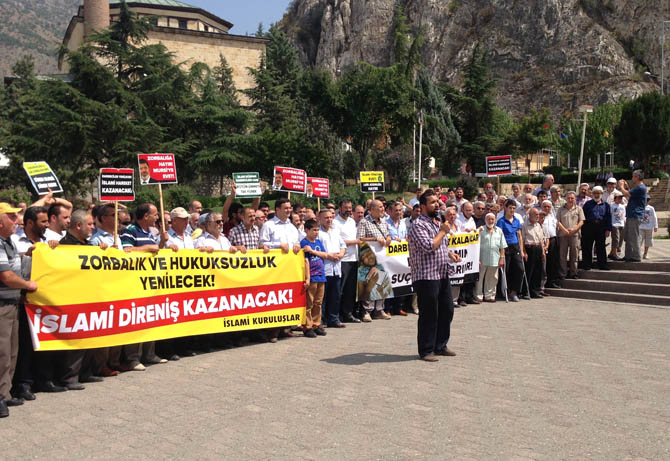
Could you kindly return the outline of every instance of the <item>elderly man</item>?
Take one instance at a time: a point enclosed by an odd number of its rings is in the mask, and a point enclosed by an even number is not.
[[[474,205],[469,202],[465,202],[461,209],[461,213],[457,217],[458,224],[462,231],[467,232],[471,232],[477,229],[478,227],[475,222],[474,217]]]
[[[550,199],[552,203],[554,213],[556,214],[559,208],[563,207],[567,201],[561,197],[561,189],[559,185],[555,185],[550,188]]]
[[[389,245],[392,240],[387,224],[384,220],[384,206],[382,202],[378,200],[373,200],[370,204],[368,216],[362,219],[358,226],[357,237],[360,241],[376,242],[383,246]],[[368,323],[372,318],[379,319],[389,319],[392,317],[384,312],[384,299],[378,300],[368,300],[361,302],[365,311],[363,321]]]
[[[505,238],[501,229],[495,225],[496,221],[496,216],[492,213],[488,213],[485,217],[485,226],[482,227],[480,232],[480,273],[475,290],[475,296],[478,301],[495,302],[496,290],[498,279],[498,268],[504,269],[505,261],[503,250],[508,247]]]
[[[352,217],[352,218],[356,224],[358,226],[365,216],[365,208],[361,205],[357,205],[353,208]]]
[[[236,253],[239,249],[232,245],[228,239],[223,233],[224,222],[221,214],[213,212],[208,214],[207,214],[205,230],[201,236],[194,240],[194,247],[197,249],[203,249],[209,252],[216,251],[228,251],[231,253]],[[247,252],[245,248],[243,252]]]
[[[202,203],[197,200],[193,200],[189,205],[189,213],[191,214],[196,213],[200,214],[203,210]]]
[[[406,224],[403,218],[403,208],[401,203],[397,202],[391,202],[388,207],[389,215],[387,219],[385,220],[392,240],[397,241],[406,240],[407,232]]]
[[[644,178],[641,170],[635,170],[632,175],[633,188],[629,190],[627,182],[622,179],[619,184],[623,196],[629,201],[626,207],[626,221],[624,227],[624,239],[626,243],[625,250],[624,260],[630,262],[641,262],[641,257],[640,252],[641,248],[640,233],[640,225],[644,217],[645,209],[647,202],[647,189],[643,181]]]
[[[485,193],[487,197],[487,201],[489,201],[488,198],[491,194],[493,197],[493,202],[497,202],[498,198],[492,183],[488,182],[490,183],[486,183],[484,190],[484,194]]]
[[[587,183],[582,183],[579,187],[579,192],[576,198],[576,203],[581,209],[587,201],[591,200],[590,193],[590,185]]]
[[[360,242],[357,237],[357,224],[352,217],[353,206],[351,200],[345,199],[340,202],[339,211],[333,222],[333,226],[337,228],[340,233],[340,236],[346,245],[346,249],[345,254],[340,263],[342,272],[340,299],[340,317],[343,322],[348,323],[360,323],[360,319],[355,316],[357,280],[358,260],[358,245]]]
[[[125,252],[144,251],[156,254],[165,244],[169,238],[167,232],[160,235],[160,239],[153,235],[151,229],[155,224],[158,219],[158,210],[153,204],[147,203],[143,203],[136,208],[135,213],[135,222],[126,228],[120,238]],[[167,360],[161,358],[155,354],[155,341],[140,344],[124,345],[123,350],[127,362],[120,368],[124,370],[145,371],[145,364],[167,363]]]
[[[176,251],[186,249],[194,249],[194,242],[191,236],[187,231],[190,215],[183,207],[177,207],[170,212],[170,216],[172,223],[171,229],[168,232],[168,237],[166,247]]]
[[[534,195],[526,193],[527,194],[524,194],[523,206],[520,211],[519,209],[519,214],[521,214],[525,222],[526,219],[527,221],[528,214],[530,209],[534,208],[537,199]]]
[[[557,220],[553,210],[553,203],[549,200],[544,200],[541,205],[541,209],[545,216],[542,224],[548,239],[548,243],[547,254],[545,262],[546,272],[546,278],[545,287],[558,288],[560,281],[560,254],[557,233]]]
[[[450,259],[455,262],[460,262],[460,257],[448,250],[448,235],[450,228],[446,223],[437,224],[439,204],[436,194],[431,191],[427,191],[420,197],[421,215],[412,227],[409,237],[410,254],[409,261],[413,283],[417,296],[419,310],[418,329],[418,352],[421,359],[428,362],[435,362],[439,360],[437,356],[456,356],[447,346],[450,336],[450,328],[454,313],[453,302],[448,272],[448,264]]]
[[[497,203],[498,198],[493,189],[488,189],[484,191],[486,195],[486,199],[485,203],[488,204],[493,204]]]
[[[609,270],[607,263],[606,238],[610,235],[612,227],[612,219],[610,205],[602,199],[603,194],[603,190],[601,186],[595,186],[592,191],[592,200],[587,201],[584,205],[583,210],[585,220],[581,232],[582,268],[589,271],[592,267],[592,261],[594,242],[597,259],[597,263],[600,270]]]
[[[549,195],[550,189],[553,185],[555,181],[553,176],[552,174],[548,174],[543,177],[543,181],[541,186],[539,186],[533,191],[533,195],[537,196],[539,192],[543,190],[547,193],[547,197]]]
[[[18,307],[22,289],[33,293],[37,288],[37,284],[33,281],[27,281],[22,278],[21,267],[21,257],[11,239],[15,231],[18,218],[18,213],[22,209],[13,207],[3,201],[0,205],[0,418],[9,416],[8,406],[14,406],[23,404],[23,398],[13,398],[10,393],[11,386],[17,359],[19,343],[19,311]]]
[[[473,202],[473,215],[472,217],[474,221],[477,228],[483,227],[485,224],[485,217],[486,213],[485,212],[486,208],[484,202],[478,201]]]
[[[522,233],[525,251],[524,258],[526,276],[529,292],[531,298],[544,298],[540,293],[541,289],[542,271],[542,261],[546,256],[544,251],[546,238],[542,225],[539,222],[539,209],[533,208],[528,211],[528,220],[522,225]]]
[[[578,240],[579,232],[584,223],[584,214],[582,208],[576,205],[576,196],[575,192],[571,191],[566,194],[566,204],[557,211],[557,232],[559,240],[560,263],[561,265],[560,280],[578,278],[577,272],[578,260]]]
[[[341,278],[342,274],[341,260],[344,256],[346,252],[346,245],[340,234],[339,229],[333,227],[334,212],[328,209],[322,209],[319,213],[319,220],[320,226],[318,235],[318,239],[322,242],[327,257],[324,261],[324,267],[326,279],[324,294],[324,302],[322,310],[326,314],[321,316],[324,318],[328,328],[344,328],[345,326],[340,319]]]

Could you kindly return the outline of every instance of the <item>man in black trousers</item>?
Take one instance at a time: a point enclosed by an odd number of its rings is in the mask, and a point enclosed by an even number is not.
[[[610,234],[612,227],[612,221],[610,205],[602,199],[603,193],[602,187],[597,186],[592,189],[592,200],[588,201],[584,204],[583,210],[585,218],[585,222],[581,230],[582,236],[581,242],[582,252],[582,268],[589,271],[592,267],[593,253],[594,242],[597,259],[597,263],[600,270],[609,270],[607,263],[606,239]]]
[[[428,362],[438,362],[438,356],[456,356],[455,352],[446,347],[450,337],[450,325],[453,318],[454,308],[448,272],[449,258],[454,262],[460,262],[461,258],[448,250],[448,238],[449,226],[438,220],[439,199],[433,190],[429,189],[420,196],[421,214],[413,224],[409,233],[409,261],[413,283],[417,298],[419,311],[418,328],[418,351],[421,359]]]

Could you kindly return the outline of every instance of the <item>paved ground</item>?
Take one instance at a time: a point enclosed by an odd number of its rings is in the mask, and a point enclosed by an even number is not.
[[[548,298],[540,301],[467,307],[456,312],[451,346],[459,355],[433,364],[415,360],[415,316],[352,326],[317,339],[297,338],[207,354],[130,373],[60,395],[39,394],[37,401],[12,409],[10,418],[0,421],[0,457],[4,459],[48,458],[141,459],[189,458],[194,459],[542,459],[670,459],[670,344],[670,310]]]

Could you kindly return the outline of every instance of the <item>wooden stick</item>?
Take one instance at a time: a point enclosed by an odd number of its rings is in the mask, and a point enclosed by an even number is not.
[[[501,183],[500,179],[500,175],[497,175],[497,194],[499,197],[500,193]]]
[[[288,200],[292,199],[291,198],[291,193],[289,190],[288,195]]]
[[[118,201],[114,201],[115,209],[115,213],[114,228],[113,241],[113,245],[116,245],[116,243],[118,232]]]
[[[321,207],[320,202],[320,197],[317,197],[317,208],[318,206],[317,211],[321,212],[320,211]]]
[[[162,184],[159,183],[158,186],[159,195],[160,207],[160,215],[162,227],[161,232],[166,232],[165,226],[164,207],[163,199]]]
[[[372,192],[372,200],[375,200],[375,192]]]

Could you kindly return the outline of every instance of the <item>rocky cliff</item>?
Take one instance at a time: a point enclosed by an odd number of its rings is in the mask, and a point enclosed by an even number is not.
[[[306,64],[323,67],[335,73],[362,60],[379,66],[392,63],[392,27],[395,4],[402,3],[413,29],[424,28],[426,40],[422,50],[423,62],[436,80],[459,85],[464,67],[476,42],[480,41],[490,52],[493,73],[498,79],[498,99],[502,105],[513,113],[525,113],[532,108],[549,107],[555,115],[573,110],[581,104],[598,104],[656,89],[660,86],[660,50],[661,18],[670,19],[670,2],[641,0],[294,0],[280,25],[292,38],[299,48]],[[670,24],[666,24],[666,43],[670,43]],[[670,57],[666,62],[666,77],[670,72]]]

